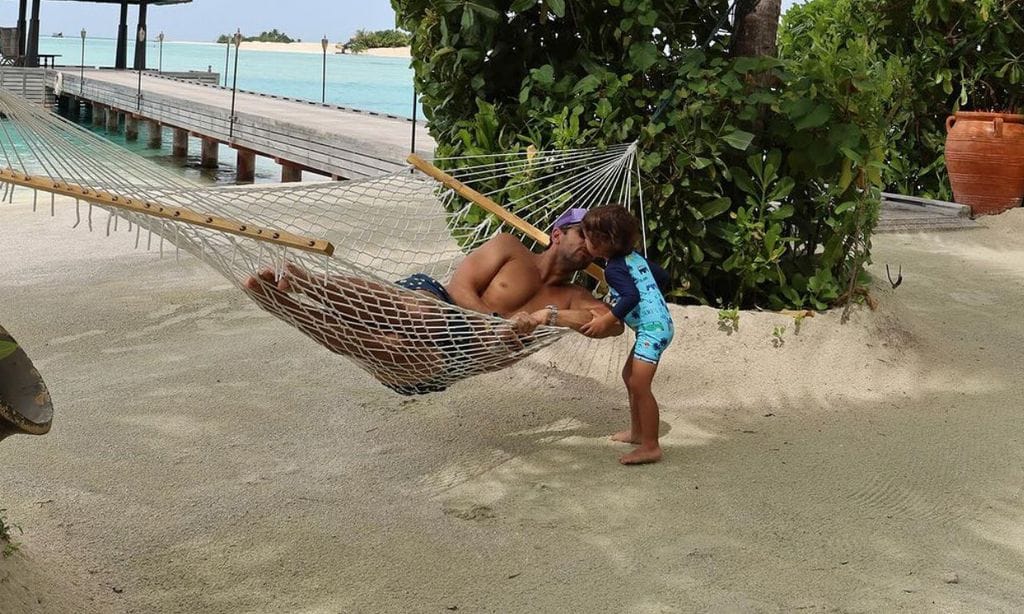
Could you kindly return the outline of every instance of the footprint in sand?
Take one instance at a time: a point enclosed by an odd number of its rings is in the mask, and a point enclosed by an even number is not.
[[[492,519],[496,517],[494,510],[488,506],[476,504],[468,504],[464,505],[447,505],[442,508],[444,514],[464,520],[472,520],[476,521]]]

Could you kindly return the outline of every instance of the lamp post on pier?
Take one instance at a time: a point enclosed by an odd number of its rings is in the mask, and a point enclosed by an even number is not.
[[[242,36],[239,28],[233,37],[233,41],[235,45],[235,55],[231,105],[229,133],[229,138],[233,138],[233,129],[236,118],[235,117],[235,103],[237,88],[237,74],[239,50]]]
[[[85,43],[87,33],[85,29],[83,28],[80,33],[82,42],[81,51],[80,78],[80,97],[83,93],[84,89],[84,65]]]
[[[138,80],[137,103],[137,109],[141,109],[142,95],[141,87],[142,83],[142,74],[145,67],[143,64],[138,64]],[[140,25],[138,29],[136,47],[143,45],[145,45],[146,37],[146,31],[145,26]],[[137,53],[136,55],[137,59],[139,57]]]
[[[323,65],[322,88],[322,104],[324,104],[326,99],[326,58],[327,50],[329,42],[325,34],[321,41],[323,52]]]
[[[164,40],[164,34],[162,31],[158,34],[159,48],[158,73],[162,73],[162,47]]]

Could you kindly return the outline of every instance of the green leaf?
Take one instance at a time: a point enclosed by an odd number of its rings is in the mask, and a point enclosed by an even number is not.
[[[697,243],[691,241],[689,244],[689,251],[691,259],[693,263],[698,264],[704,261],[704,253],[700,247]]]
[[[461,21],[461,28],[464,30],[470,30],[473,26],[475,22],[474,13],[469,4],[462,10]]]
[[[538,0],[514,0],[511,5],[509,10],[512,12],[519,12],[524,11],[536,5]]]
[[[723,136],[722,140],[732,147],[742,151],[747,149],[753,141],[754,135],[748,132],[740,130],[735,130],[730,133]]]
[[[775,220],[785,220],[792,216],[795,210],[791,204],[785,204],[774,210],[769,216],[770,219]]]
[[[18,349],[18,345],[12,341],[0,340],[0,360],[5,358],[12,354]]]
[[[630,45],[628,53],[632,66],[641,71],[646,71],[657,62],[660,54],[653,44],[646,42],[636,42]]]
[[[836,207],[835,212],[836,215],[840,215],[853,208],[856,206],[856,202],[852,201],[848,201],[843,203]]]
[[[653,26],[657,23],[658,17],[658,12],[651,10],[643,13],[638,16],[637,20],[641,25],[649,27]]]
[[[589,94],[598,88],[601,82],[598,76],[591,74],[578,81],[571,91],[573,95]]]
[[[698,210],[704,219],[711,219],[727,211],[731,206],[731,200],[725,197],[721,197],[701,204],[698,208]]]
[[[564,0],[545,0],[547,5],[556,16],[560,18],[565,16],[565,4]]]
[[[749,175],[744,169],[738,168],[731,168],[734,183],[745,193],[754,196],[759,196],[760,191],[757,189]]]
[[[820,103],[807,115],[794,123],[794,127],[798,130],[804,130],[821,126],[828,121],[832,114],[831,108],[828,104]]]
[[[554,70],[553,66],[549,64],[545,64],[539,68],[530,71],[533,80],[542,85],[550,85],[554,83]]]

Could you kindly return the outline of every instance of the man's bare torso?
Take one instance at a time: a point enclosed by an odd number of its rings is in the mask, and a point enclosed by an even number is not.
[[[574,298],[585,292],[581,287],[567,283],[551,283],[545,284],[538,266],[539,255],[533,253],[519,242],[510,242],[506,261],[502,264],[493,278],[483,291],[480,296],[493,311],[504,314],[509,314],[521,311],[532,312],[553,304],[563,309],[569,309]]]

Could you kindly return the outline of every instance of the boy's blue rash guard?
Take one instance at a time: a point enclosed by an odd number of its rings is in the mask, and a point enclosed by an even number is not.
[[[662,289],[668,286],[669,276],[657,263],[650,262],[638,253],[634,252],[624,257],[609,259],[605,272],[606,281],[613,292],[613,299],[617,298],[612,312],[617,318],[633,327],[627,318],[631,311],[638,306],[646,294],[648,302],[664,304]],[[653,287],[644,283],[644,278],[649,277],[654,281]],[[631,266],[636,269],[635,274],[631,272]],[[667,316],[667,306],[665,312]]]
[[[605,270],[605,277],[611,289],[611,297],[615,303],[612,310],[613,314],[628,325],[636,334],[636,342],[633,349],[633,357],[654,364],[659,363],[662,354],[673,338],[674,328],[670,313],[659,285],[667,285],[668,276],[660,266],[649,262],[639,254],[634,252],[624,257],[611,259]]]

